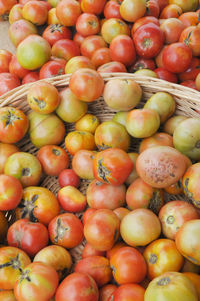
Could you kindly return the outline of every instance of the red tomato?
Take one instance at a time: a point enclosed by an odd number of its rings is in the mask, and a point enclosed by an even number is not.
[[[81,14],[81,9],[80,4],[78,1],[74,0],[62,0],[64,1],[59,1],[58,5],[56,7],[56,15],[59,21],[65,26],[73,26],[75,25],[78,18]]]
[[[184,26],[182,22],[178,19],[174,18],[168,18],[170,19],[166,19],[160,26],[161,30],[164,32],[165,38],[165,43],[167,44],[171,44],[179,41],[180,36],[183,30],[184,30]]]
[[[160,19],[177,18],[181,15],[183,11],[182,11],[181,7],[175,4],[170,4],[166,6],[162,11],[160,15]]]
[[[4,16],[6,21],[7,18],[6,17],[7,14],[8,16],[9,12],[14,5],[17,4],[17,0],[1,0],[0,5],[0,15],[4,21]]]
[[[160,8],[157,0],[148,0],[147,2],[146,11],[146,15],[150,16],[154,16],[154,17],[158,18],[158,17],[160,13]]]
[[[150,59],[138,58],[134,64],[130,67],[129,68],[129,72],[133,73],[134,72],[141,69],[149,69],[154,70],[156,68],[155,63],[153,59]]]
[[[13,224],[9,227],[7,235],[8,245],[19,248],[26,252],[30,257],[34,256],[42,249],[46,246],[47,246],[49,239],[48,231],[46,227],[42,224],[40,223],[33,223],[31,222],[27,219],[20,219]]]
[[[193,57],[189,66],[187,70],[186,71],[179,74],[178,75],[180,81],[186,81],[190,80],[194,81],[199,73],[200,73],[200,59],[195,57]]]
[[[196,12],[186,12],[184,13],[179,16],[179,20],[181,21],[185,28],[186,28],[190,26],[195,26],[199,24],[198,15],[198,13]]]
[[[112,61],[117,61],[122,63],[126,66],[130,66],[131,65],[135,62],[136,58],[136,54],[134,45],[133,41],[129,36],[125,35],[119,35],[112,39],[112,40],[110,44],[110,54]]]
[[[92,256],[105,256],[105,252],[103,251],[96,250],[91,244],[87,243],[86,243],[84,248],[82,252],[82,258],[86,258]]]
[[[18,77],[12,74],[8,73],[4,72],[6,73],[0,73],[0,96],[9,91],[19,86],[20,86],[20,81]]]
[[[60,204],[63,209],[68,212],[80,212],[84,211],[85,208],[87,203],[86,198],[77,188],[68,185],[68,186],[61,188],[58,192],[57,197]]]
[[[191,48],[193,56],[199,56],[200,54],[200,28],[196,26],[190,26],[188,27],[182,31],[179,41],[187,46]]]
[[[100,48],[95,51],[92,56],[91,60],[95,67],[96,68],[105,64],[111,62],[111,58],[110,49],[105,47],[104,48]]]
[[[142,26],[138,28],[138,30],[134,33],[133,38],[136,49],[137,54],[141,57],[146,58],[152,58],[159,54],[163,46],[164,40],[164,35],[160,28],[156,25],[152,23],[150,23]]]
[[[24,6],[22,10],[22,14],[23,18],[31,22],[36,25],[42,25],[45,23],[46,23],[48,15],[48,10],[46,6],[40,1],[28,1]]]
[[[147,266],[144,258],[138,250],[134,248],[130,247],[122,247],[111,257],[110,261],[110,265],[112,270],[113,276],[115,280],[118,284],[139,283],[145,278],[147,271]]]
[[[99,72],[105,73],[120,72],[127,72],[127,70],[124,64],[123,64],[119,62],[111,62],[104,64],[100,66],[97,70]]]
[[[19,63],[17,59],[16,55],[13,55],[9,65],[9,72],[14,75],[15,75],[19,78],[21,79],[25,77],[30,71],[26,69],[23,68]]]
[[[99,290],[99,301],[108,301],[110,296],[111,296],[113,292],[117,289],[117,286],[113,284],[108,284],[104,286]]]
[[[92,35],[98,34],[100,30],[100,23],[98,18],[95,14],[87,13],[82,13],[78,18],[76,22],[76,31],[84,37],[86,37]]]
[[[110,260],[111,258],[120,248],[128,246],[123,242],[117,242],[111,249],[106,252],[106,257]],[[122,208],[126,209],[127,208],[122,207]]]
[[[39,76],[39,72],[37,71],[31,71],[33,72],[28,71],[30,72],[26,75],[24,77],[22,81],[22,85],[29,83],[31,83],[39,80],[40,79]]]
[[[63,280],[59,286],[56,292],[55,299],[55,301],[78,301],[76,300],[83,301],[98,301],[99,295],[98,288],[96,283],[92,277],[86,274],[78,273],[72,273]]]
[[[83,221],[83,225],[85,225],[85,224],[92,215],[95,211],[96,213],[96,209],[92,208],[88,208],[83,214],[82,221]]]
[[[70,213],[63,213],[65,214],[58,215],[54,218],[53,218],[49,224],[48,228],[51,241],[54,244],[62,246],[66,248],[72,248],[78,245],[82,242],[83,238],[83,226],[80,220],[74,214]]]
[[[44,31],[42,35],[44,39],[46,39],[49,43],[51,46],[55,44],[58,40],[65,39],[71,39],[72,35],[70,29],[60,24],[50,24]]]
[[[158,76],[158,78],[174,83],[177,83],[178,81],[177,75],[171,72],[170,72],[164,68],[161,67],[154,70],[154,71]]]
[[[90,180],[94,179],[93,170],[93,165],[94,153],[95,152],[84,149],[82,149],[75,153],[72,160],[72,167],[75,172],[79,177],[83,179]]]
[[[65,74],[65,65],[59,62],[55,61],[48,61],[48,62],[44,64],[40,70],[39,74],[39,78],[41,79],[48,78]]]
[[[28,301],[32,299],[33,300],[39,300],[43,301],[50,300],[50,298],[54,296],[58,285],[59,280],[58,275],[55,269],[43,263],[37,262],[33,262],[24,269],[22,274],[15,283],[14,292],[15,295],[18,300]]]
[[[164,49],[168,46],[166,45],[165,45],[160,52],[156,57],[155,59],[157,67],[160,67],[158,68],[162,67],[163,69],[164,65],[163,60],[163,55]]]
[[[179,73],[183,72],[187,70],[191,62],[192,58],[192,51],[189,47],[184,44],[179,42],[180,43],[174,43],[166,47],[163,52],[163,60],[164,68],[173,73]]]
[[[81,53],[82,55],[87,57],[91,59],[92,57],[92,56],[97,49],[102,48],[107,46],[106,43],[102,37],[102,36],[95,35],[91,35],[91,36],[86,37],[81,44],[80,49],[81,49]]]
[[[106,2],[106,0],[92,0],[94,1],[86,0],[82,0],[81,3],[81,7],[82,11],[88,13],[92,13],[98,15],[102,13]]]
[[[80,51],[79,47],[74,41],[67,39],[61,39],[54,43],[53,47],[52,48],[52,55],[57,57],[65,59],[67,61],[71,59],[73,57],[78,56],[80,55]]]
[[[147,16],[140,18],[136,20],[136,21],[133,25],[131,31],[131,36],[133,37],[135,31],[141,26],[149,23],[153,23],[158,26],[160,25],[158,19],[152,16]]]
[[[111,0],[107,2],[104,8],[104,15],[106,19],[115,18],[122,19],[120,12],[120,3],[119,3],[116,1]]]
[[[164,8],[165,7],[169,4],[169,0],[157,0],[158,3],[160,8],[160,13]]]
[[[61,171],[58,178],[59,184],[61,188],[69,185],[78,188],[80,184],[80,179],[78,175],[73,171],[75,170],[69,169],[63,169],[65,170]]]
[[[15,153],[18,152],[19,152],[19,148],[13,144],[0,143],[0,174],[3,174],[4,173],[4,169],[5,165],[6,162],[9,157],[10,156]]]
[[[196,85],[195,81],[189,80],[185,81],[180,83],[180,84],[187,87],[197,90],[198,90]]]
[[[17,207],[21,200],[23,192],[23,189],[21,184],[20,181],[12,176],[2,174],[1,176],[0,174],[0,210],[6,210],[4,211],[11,210]]]
[[[67,63],[65,67],[65,73],[68,74],[73,73],[77,70],[81,68],[85,68],[94,69],[95,71],[95,67],[91,61],[88,57],[80,56],[76,56],[72,58],[71,58]]]
[[[76,33],[73,38],[73,41],[77,43],[78,45],[79,47],[83,41],[85,38],[86,37],[84,37],[78,33]]]
[[[9,51],[2,49],[0,49],[0,73],[9,72],[9,64],[12,58],[12,53],[9,52]]]
[[[141,286],[137,284],[124,284],[120,286],[112,293],[112,294],[108,300],[109,301],[119,301],[126,300],[143,301],[144,299],[145,289]]]

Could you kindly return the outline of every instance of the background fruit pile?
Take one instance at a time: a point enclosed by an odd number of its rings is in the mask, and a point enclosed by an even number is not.
[[[9,34],[10,40],[16,48],[16,54],[12,55],[9,51],[0,50],[0,95],[20,85],[40,79],[74,72],[77,68],[85,67],[98,70],[100,72],[136,72],[141,75],[156,77],[172,82],[177,83],[199,90],[200,86],[199,65],[200,48],[199,5],[199,0],[98,0],[91,1],[87,0],[50,0],[46,1],[32,0],[0,0],[0,17],[2,21],[8,18],[10,23]]]

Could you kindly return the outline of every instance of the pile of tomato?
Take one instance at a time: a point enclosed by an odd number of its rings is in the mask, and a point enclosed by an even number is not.
[[[200,176],[200,161],[200,118],[191,118],[184,116],[173,116],[177,105],[172,95],[163,91],[153,94],[142,107],[142,89],[133,79],[113,78],[105,82],[98,72],[89,68],[80,68],[71,75],[69,85],[61,90],[44,81],[33,83],[28,89],[26,101],[31,110],[27,116],[21,109],[11,106],[0,107],[0,237],[2,244],[0,248],[0,300],[7,301],[53,301],[124,301],[128,300],[141,301],[198,301],[200,296],[200,251],[200,218],[199,214],[200,202],[199,184]],[[111,119],[103,122],[95,114],[87,113],[97,101],[116,112]],[[19,143],[24,137],[29,138],[36,150],[33,154],[19,149]],[[45,178],[60,185],[57,193],[45,188]],[[139,143],[139,152],[132,152],[130,146]],[[81,189],[84,181],[89,181],[85,192]],[[7,221],[10,209],[15,220]],[[171,196],[171,201],[167,202],[166,192]],[[71,123],[75,129],[69,131]],[[81,258],[77,259],[76,252]]]
[[[93,0],[50,0],[46,1],[34,0],[0,0],[0,16],[2,20],[9,18],[10,25],[8,33],[11,41],[16,48],[16,54],[12,55],[9,51],[0,49],[0,95],[20,85],[42,79],[59,75],[72,73],[82,67],[90,68],[102,72],[135,72],[139,75],[151,76],[199,90],[200,90],[200,67],[200,35],[199,0]]]

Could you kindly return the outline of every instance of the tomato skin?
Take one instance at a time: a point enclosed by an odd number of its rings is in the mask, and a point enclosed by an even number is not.
[[[48,231],[44,225],[40,223],[32,223],[27,219],[20,219],[10,226],[7,234],[7,238],[9,246],[17,247],[21,249],[27,253],[31,258],[35,255],[43,248],[48,244],[49,238]]]
[[[56,7],[56,15],[59,21],[65,26],[73,26],[75,25],[78,18],[81,14],[81,9],[80,4],[78,1],[72,0],[62,0],[64,1],[60,1]]]
[[[144,16],[146,11],[146,0],[128,0],[124,0],[120,6],[120,13],[123,19],[129,22],[134,22],[138,19]]]
[[[0,16],[2,16],[8,14],[12,7],[17,4],[17,0],[2,0],[0,4]]]
[[[200,54],[200,45],[199,47],[200,39],[200,28],[196,26],[190,26],[186,28],[182,31],[182,32],[179,39],[179,42],[184,43],[191,48],[193,56],[199,56]]]
[[[0,73],[5,73],[9,72],[9,64],[12,58],[12,53],[9,52],[9,51],[2,49],[0,51]]]
[[[0,250],[0,264],[3,265],[8,262],[11,263],[8,267],[1,267],[0,272],[0,288],[4,290],[10,290],[14,288],[15,283],[17,279],[20,275],[25,267],[31,263],[31,261],[28,255],[23,251],[17,248],[13,247],[1,247]]]
[[[183,13],[182,8],[179,6],[175,4],[170,4],[166,6],[162,11],[160,15],[160,19],[177,18]]]
[[[198,274],[189,272],[184,272],[183,274],[189,278],[193,283],[197,291],[198,295],[199,298],[200,296],[200,285],[199,287],[200,281],[200,276]]]
[[[52,47],[58,40],[65,39],[71,39],[72,35],[70,29],[60,24],[51,24],[45,29],[42,35],[44,39],[46,39]]]
[[[61,39],[59,40],[53,44],[52,51],[52,55],[57,57],[65,59],[67,61],[69,61],[72,57],[79,56],[80,54],[80,50],[78,46],[74,41],[67,39]]]
[[[19,86],[20,86],[20,81],[18,77],[9,73],[5,72],[4,73],[0,73],[0,96],[9,91]]]
[[[3,174],[1,175],[0,176],[0,210],[7,211],[7,210],[11,210],[17,207],[21,200],[23,192],[22,186],[19,180],[13,177],[13,176]]]
[[[179,20],[183,23],[184,27],[186,28],[190,26],[195,26],[199,24],[198,15],[198,13],[196,12],[187,12],[185,13],[184,13],[179,16]]]
[[[78,70],[78,69],[83,68],[87,68],[94,69],[95,71],[95,67],[89,58],[84,56],[76,56],[72,58],[71,58],[67,63],[65,67],[65,73],[67,74],[71,74]]]
[[[160,11],[159,5],[157,0],[149,0],[148,2],[147,0],[146,15],[151,16],[153,16],[157,18],[159,17]]]
[[[14,289],[14,293],[17,299],[23,301],[27,301],[31,299],[34,300],[40,299],[41,301],[45,301],[50,299],[54,294],[58,285],[59,280],[58,275],[55,269],[43,263],[37,262],[33,262],[26,267],[23,272],[21,276],[16,282]]]
[[[47,21],[48,13],[47,7],[43,5],[43,3],[39,1],[29,1],[23,6],[22,13],[23,18],[31,22],[36,25],[42,25]]]
[[[140,142],[139,153],[141,153],[148,148],[156,146],[168,146],[173,147],[173,139],[170,135],[166,133],[159,132],[154,135],[148,138],[143,139],[141,143]]]
[[[113,276],[115,280],[119,285],[123,284],[134,283],[139,283],[145,278],[147,271],[147,266],[143,256],[140,253],[137,249],[130,247],[122,247],[111,257],[110,261],[110,265],[112,270]]]
[[[33,72],[30,72],[26,75],[25,76],[22,81],[22,85],[29,83],[35,82],[39,80],[40,79],[39,76],[39,72],[35,71],[31,71]]]
[[[104,8],[104,15],[106,19],[115,18],[121,19],[122,18],[120,12],[120,3],[119,3],[116,1],[111,0],[107,2]]]
[[[85,37],[80,46],[81,54],[81,55],[89,58],[90,59],[91,59],[93,55],[96,50],[101,48],[105,48],[107,45],[102,36],[96,35],[90,35],[92,36]]]
[[[105,254],[107,254],[103,251],[96,250],[91,244],[87,243],[86,243],[83,250],[82,255],[82,259],[92,256],[101,256],[105,257]]]
[[[117,37],[119,35],[130,35],[130,30],[128,25],[123,20],[115,18],[110,18],[112,19],[106,19],[101,28],[101,34],[106,43],[110,44],[113,38]]]
[[[197,76],[200,72],[200,67],[199,69],[200,63],[200,59],[195,57],[193,57],[190,64],[188,68],[185,72],[178,74],[179,80],[182,82],[190,80],[195,81],[195,80]]]
[[[159,54],[163,46],[164,40],[164,35],[161,29],[156,25],[152,23],[150,23],[142,26],[138,28],[138,30],[134,33],[133,38],[136,50],[137,53],[140,57],[149,59],[154,57]]]
[[[65,74],[64,69],[65,66],[59,62],[55,61],[48,61],[48,62],[44,64],[40,70],[39,75],[39,79],[43,79],[48,78]]]
[[[23,5],[18,3],[19,4],[15,4],[11,9],[9,13],[9,22],[11,26],[14,22],[15,22],[23,18],[22,15],[22,13]]]
[[[165,38],[165,44],[169,44],[173,43],[178,42],[182,32],[183,32],[184,28],[184,26],[180,20],[175,18],[170,18],[168,19],[167,19],[162,23],[160,27],[163,32],[164,32]]]
[[[88,113],[81,117],[75,124],[75,129],[81,131],[87,131],[93,134],[95,133],[97,127],[99,126],[100,122],[98,117],[92,114],[88,114]]]
[[[108,284],[104,286],[99,290],[99,301],[108,301],[110,296],[111,296],[113,292],[117,289],[117,286],[113,284]]]
[[[4,290],[6,291],[1,291],[0,294],[0,301],[16,301],[16,298],[15,298],[13,290]]]
[[[186,80],[188,81],[181,82],[180,85],[182,85],[196,90],[199,91],[196,85],[195,81],[191,80]]]
[[[118,61],[122,63],[126,66],[130,66],[131,65],[135,62],[136,58],[136,54],[134,44],[132,40],[129,36],[123,35],[118,35],[117,37],[113,38],[110,44],[110,54],[112,61]]]
[[[54,218],[53,218],[49,224],[48,228],[51,241],[54,244],[62,246],[66,248],[72,248],[78,245],[82,242],[83,238],[83,226],[81,222],[74,214],[70,213],[66,213],[58,215]]]
[[[158,79],[159,77],[160,79],[168,81],[173,83],[177,83],[178,81],[177,75],[171,72],[170,72],[164,68],[161,67],[154,70],[154,72],[158,75]]]
[[[95,51],[92,56],[91,60],[95,67],[96,68],[100,67],[100,66],[105,64],[111,62],[111,60],[110,49],[105,47],[104,48],[100,48]]]
[[[84,211],[85,208],[87,203],[86,201],[86,197],[76,188],[68,185],[69,186],[64,187],[58,191],[57,197],[59,202],[61,206],[65,211],[72,212],[80,212]]]
[[[86,274],[78,273],[72,273],[63,280],[59,286],[56,292],[55,299],[55,301],[77,301],[75,300],[84,301],[98,301],[99,295],[98,288],[96,284],[96,283],[92,277]],[[80,296],[80,288],[82,293]]]
[[[106,2],[106,0],[95,0],[91,2],[90,0],[82,0],[81,3],[81,8],[84,13],[92,13],[98,15],[102,13]]]
[[[143,301],[144,299],[144,297],[145,289],[141,286],[137,284],[132,284],[132,283],[130,284],[124,284],[119,286],[112,294],[108,300],[109,301],[117,301],[126,300]]]
[[[95,211],[96,213],[96,209],[92,208],[87,208],[83,214],[82,221],[84,226],[86,223],[92,215]]]
[[[101,72],[104,73],[121,72],[127,72],[127,70],[124,64],[123,64],[119,62],[111,62],[104,64],[99,67],[98,67],[97,71],[101,73]]]
[[[129,72],[133,73],[138,70],[145,69],[149,69],[154,70],[156,67],[155,63],[153,59],[148,59],[138,58],[135,63],[131,66],[129,68]]]
[[[13,144],[0,143],[0,174],[3,174],[4,172],[4,170],[5,164],[10,155],[11,155],[19,151],[19,148]]]
[[[78,18],[76,22],[76,31],[84,37],[90,36],[91,35],[95,35],[99,33],[100,29],[100,23],[98,18],[95,14],[87,13],[82,13]]]
[[[69,185],[78,188],[80,184],[80,179],[78,175],[73,171],[75,170],[69,169],[65,169],[61,171],[59,175],[58,182],[59,180],[59,184],[61,188]]]
[[[91,133],[84,131],[74,131],[69,133],[68,133],[66,137],[65,138],[65,146],[69,153],[74,156],[77,152],[85,150],[86,151],[90,151],[94,150],[96,146],[95,145],[94,137]],[[92,177],[93,179],[93,177],[90,173],[90,178]],[[90,167],[89,170],[91,170]]]
[[[135,23],[133,25],[131,29],[131,35],[133,38],[134,33],[139,27],[149,23],[153,23],[158,26],[160,26],[158,19],[152,16],[144,16],[144,17],[137,19]]]

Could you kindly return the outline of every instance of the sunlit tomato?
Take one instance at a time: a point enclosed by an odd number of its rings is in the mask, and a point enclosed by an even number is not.
[[[103,48],[107,46],[106,43],[102,37],[103,36],[96,35],[93,35],[86,37],[81,44],[80,48],[81,50],[81,55],[82,55],[91,59],[94,53],[97,49]]]
[[[131,283],[132,284],[124,284],[119,286],[111,295],[108,299],[108,301],[117,301],[126,300],[143,301],[144,299],[144,297],[145,289],[141,286],[140,285]]]
[[[35,255],[48,244],[49,238],[48,231],[46,227],[42,224],[40,223],[33,223],[31,222],[27,219],[20,219],[10,226],[7,235],[8,245],[13,247],[17,247],[21,249],[25,252],[31,257]]]
[[[14,296],[14,291],[12,290],[4,290],[6,291],[1,291],[0,294],[0,301],[16,301],[15,294]]]
[[[165,122],[163,130],[170,135],[173,135],[175,129],[179,124],[181,122],[188,118],[187,117],[182,115],[176,115],[178,116],[174,116],[169,119]]]
[[[72,248],[80,244],[83,239],[83,226],[80,220],[74,214],[70,213],[65,213],[63,214],[58,215],[54,218],[53,218],[49,224],[48,228],[51,241],[54,244],[62,246],[66,248]]]
[[[76,31],[84,37],[86,37],[92,35],[98,34],[98,33],[100,30],[100,24],[99,20],[95,14],[87,13],[82,13],[78,18],[76,22]]]
[[[69,185],[72,186],[77,187],[75,188],[79,187],[80,183],[80,179],[78,175],[73,171],[75,170],[69,169],[63,169],[65,170],[61,171],[58,178],[59,184],[61,188]]]
[[[133,38],[133,36],[135,31],[141,26],[149,23],[153,23],[158,26],[160,25],[158,19],[152,16],[146,16],[141,18],[140,18],[136,20],[136,21],[133,25],[131,29],[131,34]]]
[[[130,35],[130,30],[128,26],[123,20],[115,18],[113,18],[106,20],[103,24],[101,30],[101,34],[104,40],[109,44],[112,40],[114,38],[119,35]]]
[[[92,256],[105,256],[105,252],[103,251],[96,250],[93,246],[88,243],[86,243],[82,252],[82,258],[86,258]]]
[[[89,256],[79,261],[76,265],[74,271],[76,272],[90,275],[95,281],[99,287],[100,287],[106,284],[111,281],[112,275],[112,274],[108,259],[102,256]]]
[[[181,7],[175,4],[170,4],[166,6],[162,11],[160,15],[160,19],[177,18],[181,15],[183,11],[182,11]]]
[[[86,198],[77,188],[68,185],[68,186],[62,188],[58,191],[57,198],[59,202],[59,203],[64,210],[68,212],[80,212],[84,211],[85,208],[87,203]]]
[[[162,301],[173,301],[181,299],[182,301],[186,301],[190,300],[192,301],[196,301],[198,300],[198,296],[195,288],[191,280],[186,276],[181,273],[177,272],[167,272],[161,275],[162,276],[157,277],[151,281],[146,290],[144,298],[145,301],[160,301],[162,297]]]
[[[200,241],[199,238],[200,238],[199,234],[200,230],[200,221],[199,219],[196,219],[185,222],[178,231],[175,238],[176,245],[181,254],[185,257],[190,261],[197,265],[200,265],[200,258],[198,250]]]
[[[4,73],[0,73],[0,96],[9,91],[19,86],[20,85],[20,81],[18,77],[12,74],[6,72]]]
[[[200,54],[200,28],[196,26],[190,26],[186,28],[182,31],[179,41],[182,43],[183,43],[190,48],[191,48],[193,56],[199,56]]]
[[[106,19],[115,18],[121,19],[122,18],[120,12],[120,3],[119,3],[116,1],[111,0],[107,2],[104,8],[104,15]]]
[[[164,32],[165,38],[165,44],[169,44],[173,43],[178,42],[182,32],[183,32],[184,28],[184,26],[182,22],[178,19],[174,18],[171,18],[167,19],[162,23],[160,27],[163,32]]]
[[[61,280],[65,277],[66,277],[70,270],[72,265],[72,259],[70,253],[64,248],[60,246],[53,245],[49,245],[38,252],[34,258],[33,262],[41,262],[50,266],[56,270],[58,274],[60,280]]]
[[[75,25],[78,18],[81,14],[81,9],[80,4],[78,1],[72,0],[62,0],[64,1],[60,1],[56,7],[56,15],[60,22],[65,26],[73,26]]]
[[[12,53],[6,50],[2,49],[0,49],[0,73],[9,72],[9,64],[12,58]]]
[[[29,72],[29,70],[23,68],[19,63],[17,59],[16,55],[13,55],[9,65],[9,72],[14,75],[21,79],[26,76]]]
[[[195,273],[187,272],[182,273],[189,278],[191,280],[195,287],[197,291],[198,295],[199,298],[200,296],[200,275],[199,275]]]
[[[7,219],[2,211],[1,213],[0,211],[0,230],[1,228],[0,237],[0,242],[3,242],[6,236],[8,229],[8,224]],[[0,299],[1,301],[1,297]]]
[[[161,222],[162,227],[162,231],[165,236],[166,237],[170,239],[175,239],[176,234],[183,224],[188,221],[194,219],[198,219],[198,213],[194,206],[186,202],[182,201],[173,201],[164,205],[161,209],[161,210],[159,214],[159,218]]]
[[[158,214],[161,208],[164,204],[164,195],[162,190],[160,190],[156,189],[145,183],[142,179],[139,178],[132,182],[132,183],[128,188],[126,194],[126,200],[128,207],[132,210],[139,208],[147,208],[151,210],[156,214]]]
[[[117,286],[113,284],[108,284],[104,286],[99,290],[99,301],[108,301],[110,297],[117,288]],[[112,2],[114,2],[113,0]]]
[[[93,161],[95,153],[92,151],[84,149],[79,149],[74,155],[72,161],[72,167],[75,172],[80,178],[90,180],[94,179],[93,168]]]
[[[129,22],[134,22],[138,19],[144,16],[146,12],[146,0],[124,0],[121,5],[120,8],[120,13],[123,19]]]
[[[22,14],[23,18],[31,22],[36,25],[43,25],[47,20],[48,15],[48,11],[46,7],[39,1],[28,1],[24,6],[22,10]]]
[[[99,67],[98,67],[97,71],[101,73],[105,73],[120,72],[127,72],[125,65],[119,62],[110,62],[105,64],[104,64]]]
[[[37,187],[31,186],[33,187],[28,187],[24,189],[23,197],[17,209],[16,208],[16,213],[17,219],[26,218],[27,218],[32,222],[39,222],[45,224],[43,225],[48,225],[51,220],[58,214],[60,210],[58,202],[56,198],[52,192],[47,189],[43,187]]]
[[[90,0],[82,0],[81,3],[81,8],[84,13],[90,13],[98,15],[102,13],[106,2],[106,0],[95,0],[91,2]]]
[[[97,209],[91,208],[87,208],[83,214],[82,220],[83,224],[84,226],[85,224],[96,210]]]
[[[154,16],[154,17],[158,18],[158,17],[160,13],[160,8],[157,0],[148,0],[146,6],[146,15],[150,16]]]
[[[12,24],[17,21],[23,18],[22,15],[22,13],[23,5],[19,3],[17,4],[15,4],[11,9],[9,13],[9,23]]]
[[[133,73],[138,70],[143,69],[149,69],[154,70],[156,68],[154,60],[152,59],[138,58],[135,63],[131,66],[129,68],[129,72]]]
[[[48,12],[48,22],[47,20],[48,25],[53,24],[61,24],[60,20],[57,18],[56,12],[56,8],[51,8]]]
[[[185,13],[184,13],[179,16],[179,20],[181,21],[185,28],[190,26],[194,26],[198,25],[199,21],[198,19],[198,15],[197,12],[187,12]]]
[[[23,192],[22,186],[19,180],[12,176],[8,175],[1,174],[0,177],[0,210],[6,210],[4,211],[11,210],[17,207],[21,200]]]
[[[65,69],[65,65],[61,64],[60,62],[54,61],[50,61],[48,62],[42,66],[41,70],[40,68],[39,77],[41,79],[48,78],[65,74],[64,69]]]
[[[74,41],[67,39],[61,39],[54,43],[53,47],[52,48],[52,55],[57,57],[65,59],[67,61],[71,59],[73,57],[78,56],[80,55],[80,51],[79,47]]]
[[[31,299],[34,300],[40,299],[41,301],[50,300],[50,298],[54,296],[59,280],[58,275],[55,269],[43,263],[39,262],[33,262],[26,267],[23,271],[22,275],[18,279],[15,284],[14,291],[15,295],[18,300],[22,300],[27,301]]]
[[[92,62],[88,57],[82,56],[74,56],[76,57],[72,57],[67,63],[65,67],[65,73],[67,74],[71,74],[78,70],[78,69],[82,68],[86,68],[95,69],[95,67]]]
[[[11,144],[1,143],[0,144],[0,174],[4,173],[4,167],[7,160],[10,155],[19,151],[19,148],[16,146]]]
[[[63,280],[59,286],[56,292],[55,299],[55,301],[74,301],[78,300],[81,301],[98,301],[99,295],[98,288],[96,283],[92,277],[86,274],[80,273],[72,273]],[[82,293],[80,295],[80,289]]]
[[[44,30],[43,35],[42,33],[43,38],[47,40],[51,46],[57,42],[58,40],[65,39],[71,39],[72,34],[71,33],[70,29],[60,24],[51,24]]]
[[[200,59],[196,57],[193,57],[190,64],[188,68],[185,72],[180,73],[178,76],[180,80],[180,81],[184,82],[183,81],[193,80],[194,81],[199,73],[200,73]]]
[[[104,48],[100,48],[95,51],[92,56],[91,60],[95,67],[95,68],[99,68],[98,67],[107,63],[111,62],[111,58],[110,49],[105,47]]]
[[[94,134],[97,127],[99,126],[100,122],[97,116],[96,116],[92,114],[85,114],[83,117],[78,120],[75,124],[75,129],[79,131],[87,131],[93,134]]]
[[[112,39],[112,40],[110,44],[110,54],[112,61],[118,61],[122,63],[126,66],[129,66],[135,62],[136,58],[136,54],[134,45],[133,41],[129,36],[125,35],[119,35]]]
[[[0,16],[2,20],[3,21],[8,19],[8,16],[9,12],[13,6],[17,4],[17,0],[2,0],[0,4]]]
[[[147,271],[147,267],[144,258],[137,249],[129,247],[122,247],[112,256],[110,260],[110,264],[115,281],[119,284],[135,283],[139,283],[145,278]]]
[[[169,146],[173,147],[173,138],[168,134],[164,133],[160,132],[162,133],[157,133],[154,135],[148,138],[143,139],[141,143],[140,144],[139,151],[140,153],[144,151],[146,149],[151,147],[163,145],[165,146]]]
[[[82,131],[74,131],[69,133],[68,133],[66,137],[65,138],[65,146],[68,151],[71,155],[75,155],[76,153],[77,152],[81,150],[94,150],[95,148],[95,144],[94,137],[91,133]]]
[[[159,54],[163,46],[164,40],[164,35],[161,29],[156,25],[152,23],[147,23],[147,24],[140,26],[133,35],[133,38],[137,54],[141,57],[146,58],[152,58]]]
[[[111,210],[107,209],[98,209],[89,217],[84,226],[84,234],[87,241],[88,242],[96,249],[102,251],[106,251],[112,248],[112,247],[117,240],[119,236],[119,233],[120,221],[116,215]]]
[[[133,166],[133,163],[128,154],[124,151],[120,149],[116,148],[111,148],[100,152],[96,154],[93,163],[93,169],[94,175],[97,180],[101,182],[118,186],[119,185],[123,184],[129,175],[132,170]]]
[[[29,83],[35,82],[39,80],[40,79],[39,74],[39,72],[37,71],[33,71],[31,72],[30,72],[26,75],[25,76],[22,81],[22,85]]]
[[[82,68],[74,72],[70,78],[69,85],[69,87],[74,94],[81,100],[87,102],[91,102],[99,98],[102,94],[104,87],[104,81],[102,77],[94,70],[86,68]]]

